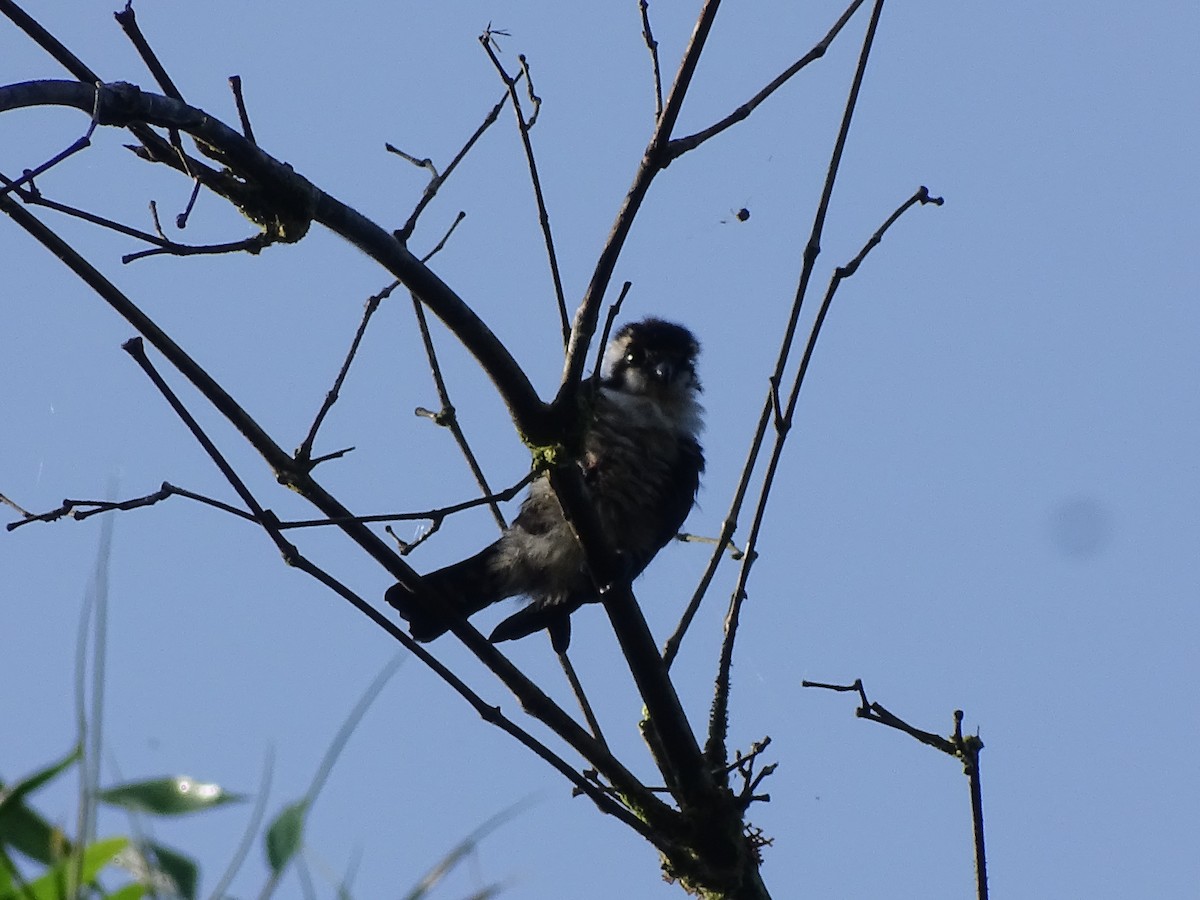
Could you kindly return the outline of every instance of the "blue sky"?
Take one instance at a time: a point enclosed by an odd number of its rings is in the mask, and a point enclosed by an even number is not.
[[[1200,593],[1200,469],[1197,68],[1200,15],[1191,3],[986,6],[940,2],[886,6],[822,244],[813,296],[902,200],[924,183],[947,204],[910,210],[840,292],[815,354],[760,547],[735,667],[731,743],[743,748],[769,734],[779,768],[751,819],[774,839],[763,873],[775,895],[969,897],[973,881],[966,785],[954,761],[855,716],[849,697],[801,690],[800,680],[865,681],[870,696],[922,728],[948,732],[955,707],[981,735],[991,885],[1002,896],[1181,896],[1195,890],[1200,784],[1185,756],[1200,734],[1191,702]],[[139,20],[189,102],[234,122],[225,77],[241,74],[259,143],[326,190],[389,227],[403,223],[425,175],[382,150],[385,141],[444,164],[503,91],[474,37],[491,20],[510,66],[525,52],[545,104],[534,136],[569,301],[579,298],[652,125],[651,77],[634,1],[602,11],[536,3],[360,4],[303,12],[290,3],[139,8]],[[183,772],[253,792],[268,747],[276,753],[275,806],[301,794],[342,717],[397,648],[352,609],[282,563],[263,535],[212,510],[178,500],[117,517],[113,553],[105,772],[109,780]],[[866,18],[861,13],[826,56],[736,128],[674,163],[656,182],[615,275],[635,283],[625,310],[685,321],[702,340],[709,470],[689,531],[714,534],[724,516],[775,352]],[[499,880],[513,897],[670,897],[650,848],[606,818],[410,660],[368,713],[325,789],[307,835],[315,872],[340,873],[360,853],[357,896],[393,896],[488,816],[528,796],[535,804],[490,835],[443,896]],[[70,497],[141,496],[165,481],[230,500],[221,477],[122,351],[128,327],[11,223],[1,223],[0,492],[37,511]],[[72,222],[52,220],[241,399],[286,448],[301,442],[370,295],[388,282],[376,266],[325,232],[258,257],[119,262],[137,244]],[[557,318],[518,140],[507,111],[425,214],[413,249],[432,247],[461,208],[468,216],[433,266],[496,329],[545,394],[558,382]],[[0,771],[6,779],[35,769],[72,742],[73,637],[101,531],[96,521],[25,527],[1,536]],[[469,496],[471,479],[445,434],[410,412],[437,404],[404,294],[381,309],[317,450],[358,449],[319,471],[326,485],[362,514],[428,508]],[[689,133],[724,115],[809,48],[841,11],[836,3],[730,5],[722,10],[679,127]],[[188,186],[129,157],[113,131],[38,183],[44,192],[147,227],[149,199],[174,216]],[[634,727],[640,710],[601,612],[590,608],[577,617],[574,659],[615,745],[651,777]],[[516,481],[528,460],[478,369],[442,340],[454,401],[495,485]],[[28,9],[107,79],[152,84],[102,5],[47,2]],[[674,672],[687,709],[703,725],[732,568],[722,570]],[[635,587],[656,636],[668,634],[707,557],[690,545],[669,547]],[[58,110],[0,118],[0,171],[34,166],[79,135],[86,119]],[[157,829],[159,838],[200,854],[210,885],[237,842],[247,812],[233,809]],[[311,516],[186,388],[181,392],[271,507],[286,519]],[[309,534],[303,549],[368,597],[380,597],[389,579],[335,535]],[[422,571],[475,551],[495,528],[483,514],[456,519],[410,559]],[[66,76],[8,25],[0,26],[0,82]],[[247,222],[207,197],[180,238],[200,243],[246,236]],[[665,75],[672,74],[695,10],[651,4]],[[566,702],[562,676],[543,641],[514,645],[510,656]],[[436,651],[513,717],[520,711],[459,648],[443,640]],[[249,896],[264,876],[255,859],[234,888]],[[46,795],[47,811],[71,822],[67,792]]]

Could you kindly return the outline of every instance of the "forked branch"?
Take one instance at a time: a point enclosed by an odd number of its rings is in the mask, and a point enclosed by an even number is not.
[[[977,900],[987,900],[988,894],[979,758],[984,745],[978,735],[962,735],[963,710],[954,710],[954,729],[950,739],[916,728],[877,703],[869,701],[861,679],[856,679],[851,685],[841,685],[803,680],[800,686],[839,692],[853,692],[859,694],[860,704],[856,711],[857,716],[903,732],[918,741],[959,760],[968,779],[972,812],[977,890]]]

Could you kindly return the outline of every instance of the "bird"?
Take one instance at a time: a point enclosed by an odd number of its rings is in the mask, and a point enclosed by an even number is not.
[[[706,462],[699,439],[703,426],[702,387],[695,369],[700,346],[692,332],[681,325],[653,317],[622,325],[605,349],[599,374],[591,379],[595,391],[576,461],[602,528],[629,580],[638,577],[659,551],[677,534],[694,504]],[[407,621],[412,637],[421,642],[433,641],[451,627],[445,605],[465,618],[507,598],[529,597],[529,605],[500,622],[488,637],[491,642],[513,640],[547,629],[554,651],[564,653],[571,642],[570,615],[584,604],[601,600],[576,536],[565,519],[545,472],[535,478],[516,518],[495,542],[468,558],[422,576],[424,596],[400,582],[388,589],[384,598]]]

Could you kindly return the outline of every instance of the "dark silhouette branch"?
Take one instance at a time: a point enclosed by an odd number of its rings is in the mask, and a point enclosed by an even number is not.
[[[853,0],[827,34],[806,54],[786,69],[751,99],[718,122],[694,134],[670,141],[666,149],[668,162],[689,151],[732,126],[746,119],[761,103],[809,64],[823,57],[835,38],[865,0]]]
[[[768,379],[770,388],[753,433],[744,465],[716,542],[716,546],[676,629],[664,645],[663,656],[668,667],[672,664],[724,556],[724,548],[732,539],[738,527],[738,518],[746,497],[772,415],[778,408],[778,385],[782,379],[794,342],[797,325],[807,291],[807,286],[820,251],[820,239],[854,105],[865,64],[865,57],[861,52],[853,86],[844,112],[841,126],[831,157],[821,197],[804,254],[803,265],[773,372]],[[878,4],[872,22],[877,22]],[[868,34],[873,34],[873,27],[869,25]]]
[[[43,244],[157,348],[243,436],[265,459],[279,482],[294,489],[336,522],[337,526],[396,578],[418,592],[422,585],[414,572],[380,539],[329,494],[261,429],[218,383],[122,293],[63,240],[9,197],[0,196],[0,209]],[[602,745],[593,738],[466,621],[454,621],[450,629],[514,695],[529,714],[543,722],[594,767],[608,778],[644,822],[656,830],[655,846],[679,832],[678,815],[655,797]],[[355,594],[338,592],[365,615],[416,653],[419,648],[389,620]],[[252,508],[258,522],[274,525],[274,515]],[[290,549],[281,548],[286,561],[293,562]],[[417,656],[431,658],[423,651]]]
[[[699,745],[656,648],[644,617],[631,590],[628,576],[624,574],[587,494],[578,467],[569,464],[550,468],[550,482],[562,506],[564,515],[583,548],[587,565],[646,707],[656,739],[649,744],[669,788],[677,785],[676,798],[683,807],[698,807],[711,800],[714,786],[700,753]]]
[[[610,306],[600,340],[597,345],[596,356],[592,371],[598,375],[602,369],[603,357],[608,345],[612,329],[616,319],[619,314],[625,299],[632,286],[632,282],[624,281],[618,296],[614,303]]]
[[[383,300],[390,294],[396,285],[395,283],[382,291],[369,297],[364,305],[364,311],[345,358],[333,383],[315,417],[306,436],[294,455],[295,461],[301,466],[311,470],[317,463],[312,457],[312,450],[319,430],[325,418],[340,396],[340,391],[359,348],[369,322]]]
[[[13,507],[22,513],[22,519],[5,525],[9,532],[32,522],[52,522],[68,516],[78,522],[99,514],[112,511],[123,511],[155,505],[172,496],[179,496],[199,502],[251,522],[255,521],[254,516],[244,510],[218,500],[163,482],[158,490],[144,496],[121,501],[113,501],[74,499],[66,498],[58,508],[39,514],[30,513],[11,503]]]
[[[903,732],[918,741],[959,760],[968,779],[972,812],[977,883],[977,900],[987,900],[988,895],[981,785],[979,771],[979,758],[984,745],[978,735],[964,736],[962,732],[963,710],[954,710],[954,729],[950,739],[914,727],[878,703],[869,701],[861,679],[856,679],[851,685],[843,685],[803,680],[800,686],[840,692],[853,692],[859,694],[860,704],[856,711],[857,716]]]
[[[122,345],[142,369],[249,508],[255,521],[266,531],[288,565],[299,569],[345,598],[384,629],[431,668],[475,707],[484,719],[499,726],[550,764],[590,797],[602,811],[614,815],[652,842],[656,839],[644,823],[592,786],[580,773],[522,729],[504,717],[498,708],[488,705],[417,643],[354,592],[300,554],[296,547],[285,539],[274,514],[260,505],[252,493],[146,356],[141,338],[134,338]]]
[[[484,497],[491,496],[492,490],[479,462],[466,437],[449,394],[433,342],[428,323],[421,304],[413,297],[413,308],[441,407],[438,412],[428,416],[435,424],[447,428],[451,433]],[[498,527],[503,530],[507,524],[497,502],[493,501],[489,506]],[[427,412],[418,408],[417,415]]]
[[[663,110],[663,100],[661,74],[658,52],[658,42],[653,36],[649,15],[649,5],[648,0],[639,0],[639,5],[642,24],[642,34],[651,58],[652,72],[654,84],[655,106],[655,117],[656,121],[661,118]]]
[[[780,383],[814,267],[820,251],[820,242],[835,182],[879,20],[884,0],[875,0],[828,168],[822,193],[804,253],[800,276],[773,380],[775,384]],[[732,658],[747,579],[756,555],[757,532],[761,524],[770,482],[768,477],[761,494],[754,522],[745,545],[746,553],[725,621],[725,630],[716,677],[705,752],[711,766],[723,768],[727,762],[726,736],[728,725],[728,704]],[[772,403],[768,396],[752,445],[761,446],[762,434]],[[781,438],[787,431],[777,432],[776,459],[781,449]],[[740,485],[737,494],[745,495]],[[754,464],[748,463],[747,473]]]
[[[131,0],[128,0],[123,10],[114,13],[114,17],[165,95],[180,101],[184,100],[183,96],[152,49],[136,21],[136,17]]]
[[[490,31],[486,30],[479,38],[480,43],[506,87],[515,115],[518,129],[529,172],[545,247],[561,323],[564,347],[570,339],[570,323],[547,209],[531,141],[530,132],[536,121],[541,101],[534,92],[527,61],[524,55],[519,56],[521,72],[525,79],[530,99],[534,106],[534,113],[527,119],[524,114],[517,88],[517,77],[510,76],[498,58]]]
[[[164,254],[177,256],[212,255],[236,252],[247,252],[254,256],[271,243],[270,236],[261,232],[240,240],[210,245],[185,245],[171,240],[164,235],[158,222],[155,204],[150,205],[157,233],[155,235],[100,215],[47,198],[36,186],[31,179],[21,179],[27,182],[27,187],[20,187],[19,183],[0,173],[0,181],[26,204],[44,207],[154,245],[154,249],[140,251],[122,256],[122,262],[126,264],[148,256]]]
[[[893,212],[847,265],[835,269],[809,335],[782,417],[777,425],[776,437],[765,473],[746,545],[746,555],[742,561],[726,620],[726,637],[723,644],[714,702],[714,712],[720,712],[728,707],[729,674],[732,663],[732,651],[741,609],[746,597],[746,587],[756,555],[756,545],[764,521],[767,507],[786,441],[793,421],[798,399],[818,338],[834,297],[842,281],[853,274],[870,251],[880,243],[884,234],[906,211],[919,203],[941,205],[943,199],[930,197],[927,189],[923,186]]]
[[[252,143],[257,144],[249,118],[243,94],[241,76],[235,74],[228,77],[228,82],[235,101],[236,108],[244,137]]]
[[[583,298],[575,314],[560,386],[552,405],[555,416],[572,421],[578,414],[578,395],[590,344],[595,332],[600,309],[618,259],[636,216],[654,178],[665,165],[663,151],[669,141],[720,4],[720,0],[706,0],[701,10],[664,106],[630,187],[620,207]]]
[[[475,357],[496,386],[523,438],[534,444],[553,442],[550,418],[524,372],[493,333],[452,289],[380,226],[323,191],[212,116],[170,98],[143,92],[130,84],[107,85],[97,88],[69,82],[43,81],[0,87],[0,112],[31,106],[59,105],[88,110],[98,108],[100,124],[124,127],[141,123],[175,128],[217,149],[239,178],[226,174],[212,187],[280,241],[293,242],[301,238],[313,220],[321,223],[363,251],[406,285],[441,319]]]
[[[561,667],[583,715],[594,738],[607,746],[599,723],[567,652],[565,650],[556,654]]]
[[[437,173],[430,160],[417,160],[413,157],[389,144],[385,144],[386,149],[431,172],[431,178],[409,218],[402,227],[395,232],[396,238],[402,243],[407,243],[415,229],[420,214],[436,195],[442,185],[475,144],[497,119],[509,96],[507,91],[485,117],[480,125],[446,167],[445,171]]]

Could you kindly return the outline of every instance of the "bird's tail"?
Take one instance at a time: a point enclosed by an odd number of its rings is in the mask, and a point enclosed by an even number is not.
[[[420,642],[432,641],[447,631],[455,614],[465,618],[508,596],[491,563],[497,551],[493,544],[471,557],[426,575],[422,579],[426,588],[424,595],[418,595],[400,582],[389,588],[385,595],[386,601],[408,622],[411,635]]]

